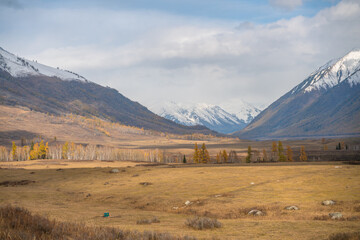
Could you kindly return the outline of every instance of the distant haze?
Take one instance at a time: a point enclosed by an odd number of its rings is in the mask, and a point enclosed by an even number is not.
[[[83,0],[69,1],[20,0],[8,1],[0,0],[0,46],[11,52],[47,65],[73,71],[96,83],[115,88],[127,97],[146,106],[150,106],[157,102],[168,101],[197,103],[201,102],[223,106],[234,112],[238,101],[245,101],[259,107],[269,104],[301,82],[311,73],[330,59],[340,57],[360,45],[360,2],[356,0],[306,0],[234,1],[230,0],[168,1],[159,0],[149,1],[140,0],[128,1],[87,1]]]

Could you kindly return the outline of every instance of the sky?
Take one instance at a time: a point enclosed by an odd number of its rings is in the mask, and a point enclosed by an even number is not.
[[[127,97],[148,107],[161,104],[167,101],[186,103],[205,103],[223,106],[230,112],[236,112],[237,106],[243,101],[259,106],[269,105],[302,81],[312,72],[332,59],[341,57],[353,49],[360,47],[360,0],[151,0],[131,0],[127,1],[103,0],[0,0],[0,46],[8,51],[23,57],[51,66],[73,71],[96,83],[114,88]]]

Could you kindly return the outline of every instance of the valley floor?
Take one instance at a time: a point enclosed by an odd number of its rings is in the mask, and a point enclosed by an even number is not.
[[[137,165],[131,162],[89,162],[44,160],[40,161],[9,163],[0,163],[0,207],[10,204],[27,208],[32,212],[62,221],[81,223],[91,226],[109,226],[130,230],[168,232],[174,235],[186,235],[204,239],[215,237],[221,239],[327,239],[330,234],[360,231],[360,166],[337,163],[322,165],[301,164],[284,166],[241,166],[229,165],[218,167],[203,167],[203,166],[180,168],[175,165]],[[184,224],[186,219],[196,215],[216,218],[223,224],[223,228],[208,230],[193,230]],[[136,225],[137,220],[153,218],[157,217],[161,222],[148,225]],[[257,217],[247,215],[248,211],[255,208],[264,211],[266,215]],[[327,214],[340,211],[344,216],[343,220],[330,220]],[[332,206],[322,206],[321,201],[330,199],[337,202]],[[283,210],[288,205],[296,205],[301,209],[296,211]],[[103,212],[110,212],[110,217],[104,219]],[[109,173],[114,168],[119,168],[119,173]],[[81,162],[83,168],[79,168]]]

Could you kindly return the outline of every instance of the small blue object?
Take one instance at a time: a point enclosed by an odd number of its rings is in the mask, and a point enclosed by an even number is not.
[[[103,217],[109,217],[109,212],[105,212]]]

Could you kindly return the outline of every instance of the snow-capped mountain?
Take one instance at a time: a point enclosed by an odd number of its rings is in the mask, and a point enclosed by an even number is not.
[[[221,104],[221,107],[227,111],[232,113],[236,115],[238,119],[242,120],[248,124],[263,110],[258,107],[256,107],[249,103],[242,100],[236,99],[232,99],[230,100],[229,100],[225,103]]]
[[[18,57],[0,48],[0,104],[12,106],[24,106],[32,110],[57,115],[61,115],[71,113],[86,116],[94,116],[119,122],[126,125],[163,132],[182,134],[191,134],[195,133],[210,134],[217,134],[203,126],[186,126],[175,123],[157,115],[150,111],[139,103],[131,101],[116,90],[109,87],[104,87],[87,80],[79,75],[68,71],[54,68]],[[33,124],[38,124],[35,120]]]
[[[349,136],[360,135],[360,50],[357,49],[350,52],[341,58],[330,61],[326,64],[314,72],[302,82],[272,104],[262,112],[245,128],[234,135],[244,138],[267,138],[290,137],[319,136]]]
[[[300,84],[290,91],[292,94],[296,94],[300,92],[310,92],[316,90],[324,90],[335,87],[337,85],[345,81],[351,86],[354,84],[360,84],[360,49],[357,49],[350,52],[341,58],[332,60],[314,72],[305,80]]]
[[[151,107],[149,108],[159,115],[180,124],[186,125],[188,126],[203,125],[215,131],[223,133],[229,133],[240,130],[246,126],[252,119],[257,109],[245,109],[244,107],[244,112],[240,112],[239,115],[244,118],[239,118],[236,114],[232,114],[226,111],[222,108],[218,106],[203,103],[195,104],[196,105],[178,103],[172,102],[167,102],[161,106]]]
[[[4,71],[9,73],[12,77],[36,76],[42,76],[40,75],[51,77],[57,77],[63,80],[75,80],[88,81],[84,77],[80,75],[70,71],[57,68],[50,67],[45,65],[16,56],[13,54],[8,52],[0,47],[0,69]]]

